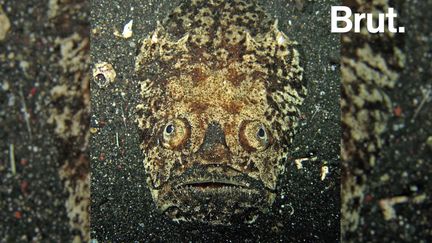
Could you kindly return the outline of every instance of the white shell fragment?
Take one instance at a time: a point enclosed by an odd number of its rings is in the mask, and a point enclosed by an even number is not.
[[[106,62],[102,62],[95,64],[95,66],[93,69],[93,78],[97,84],[101,87],[104,87],[110,83],[114,82],[116,75],[116,73],[112,65]]]
[[[132,37],[133,33],[132,28],[133,24],[133,20],[131,20],[124,26],[122,34],[122,37],[126,39]]]
[[[131,37],[132,37],[133,33],[132,29],[133,27],[133,20],[130,20],[124,27],[122,33],[121,33],[116,29],[118,28],[114,28],[114,32],[113,34],[117,37],[118,37],[122,38],[127,39]]]

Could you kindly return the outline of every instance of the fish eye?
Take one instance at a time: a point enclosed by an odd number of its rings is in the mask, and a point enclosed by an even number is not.
[[[255,151],[262,151],[266,149],[270,145],[271,141],[271,137],[266,126],[262,123],[258,121],[243,121],[240,127],[239,138],[240,144],[247,150],[252,152]]]
[[[175,129],[174,130],[174,125],[172,123],[168,123],[165,128],[165,132],[168,136],[169,135],[173,133]]]
[[[188,122],[184,119],[172,119],[174,120],[168,122],[163,128],[162,133],[162,144],[165,148],[172,149],[177,149],[181,147],[185,144],[190,136],[190,127]]]
[[[260,126],[257,132],[257,137],[260,139],[266,139],[266,132],[263,126]]]

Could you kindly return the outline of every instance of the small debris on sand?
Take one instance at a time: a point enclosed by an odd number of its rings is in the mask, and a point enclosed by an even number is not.
[[[114,29],[114,35],[118,37],[125,38],[123,39],[127,39],[131,37],[132,37],[133,33],[132,29],[133,25],[133,20],[130,20],[124,27],[122,33],[121,33],[116,29]]]
[[[327,165],[323,165],[321,168],[321,181],[323,181],[326,177],[329,172],[329,169]]]
[[[432,149],[432,136],[429,136],[426,142],[428,146]]]
[[[7,33],[9,32],[10,26],[10,22],[8,18],[3,10],[1,6],[0,7],[0,41],[3,41],[6,37]]]
[[[12,174],[15,175],[16,173],[15,155],[14,148],[14,144],[10,144],[9,147],[9,153],[11,168]]]
[[[116,73],[112,65],[106,62],[100,62],[102,63],[97,63],[93,69],[93,78],[95,81],[100,87],[104,87],[108,85],[108,83],[114,82],[116,75]]]
[[[384,219],[388,221],[389,220],[396,218],[396,213],[394,208],[392,207],[396,204],[398,204],[408,202],[409,198],[406,196],[398,196],[390,198],[382,199],[379,201],[379,205],[381,208],[383,213]]]
[[[294,160],[296,166],[299,170],[303,168],[303,162],[306,161],[316,161],[317,159],[316,155],[315,157],[309,157],[299,158]]]

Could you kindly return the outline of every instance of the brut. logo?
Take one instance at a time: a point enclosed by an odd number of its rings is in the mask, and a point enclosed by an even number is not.
[[[374,17],[372,13],[354,13],[353,20],[351,20],[352,12],[350,8],[345,6],[332,6],[331,11],[331,33],[346,33],[350,31],[354,28],[354,33],[359,33],[361,29],[362,24],[364,24],[364,20],[366,20],[366,25],[368,33],[384,33],[387,24],[388,31],[392,33],[405,33],[405,27],[395,28],[395,22],[397,15],[393,8],[389,8],[387,13],[378,13],[378,23],[374,23],[375,21]],[[338,27],[344,24],[344,27]]]

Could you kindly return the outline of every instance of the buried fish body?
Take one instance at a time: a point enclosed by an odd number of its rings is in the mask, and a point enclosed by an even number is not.
[[[136,58],[135,67],[141,86],[141,100],[137,108],[137,122],[141,132],[141,148],[145,156],[144,163],[152,196],[157,208],[174,220],[194,221],[226,225],[238,222],[253,222],[261,212],[267,211],[274,201],[278,175],[283,171],[283,159],[287,153],[296,129],[300,106],[306,94],[306,88],[302,78],[303,71],[299,63],[299,55],[293,42],[277,28],[277,22],[268,17],[261,7],[252,1],[198,1],[185,2],[175,9],[162,24],[158,23],[156,30],[147,38],[143,40]]]

